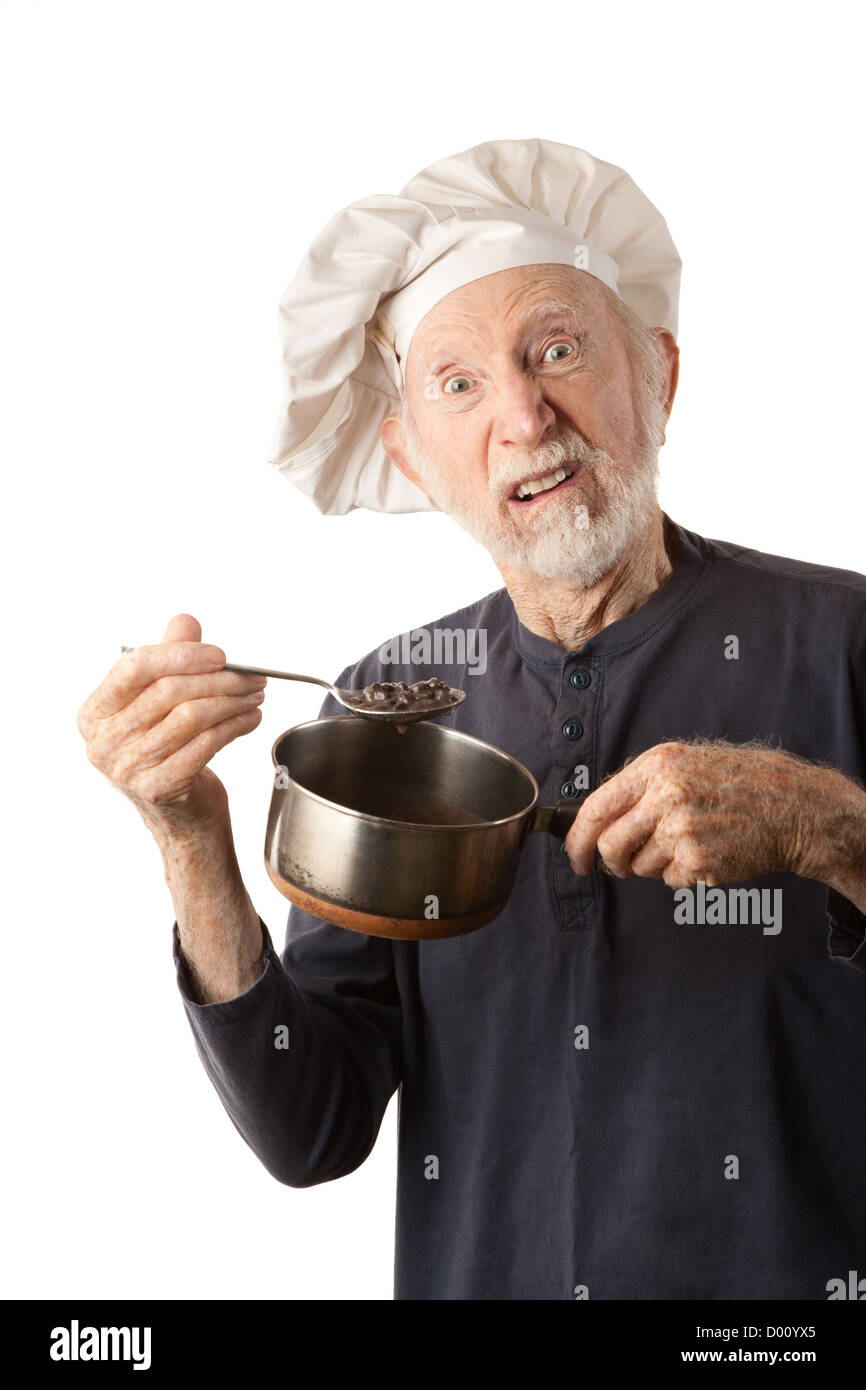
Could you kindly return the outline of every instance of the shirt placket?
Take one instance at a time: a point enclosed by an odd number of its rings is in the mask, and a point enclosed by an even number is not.
[[[596,785],[597,744],[603,680],[603,664],[599,658],[582,657],[578,654],[566,658],[561,672],[559,694],[555,712],[554,745],[554,800],[562,804],[580,806]],[[595,865],[588,874],[579,876],[572,871],[563,840],[554,840],[551,847],[555,892],[560,907],[561,929],[566,930],[592,930],[601,924],[602,885]]]

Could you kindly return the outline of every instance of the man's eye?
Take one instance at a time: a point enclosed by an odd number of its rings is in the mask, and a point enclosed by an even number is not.
[[[468,390],[471,383],[469,378],[462,375],[450,377],[443,387],[444,394],[461,394]],[[458,389],[452,391],[450,388],[458,383]],[[459,387],[459,383],[466,383],[464,387]]]
[[[558,342],[551,345],[544,354],[544,360],[562,360],[561,356],[551,359],[547,355],[562,348],[566,349],[570,353],[574,351],[572,345],[566,342]]]

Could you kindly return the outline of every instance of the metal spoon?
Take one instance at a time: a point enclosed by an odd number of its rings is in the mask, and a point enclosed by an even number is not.
[[[401,708],[381,708],[365,699],[364,691],[355,691],[338,688],[326,680],[306,675],[247,665],[226,663],[221,669],[314,684],[327,689],[340,704],[351,712],[364,718],[402,725],[432,719],[448,714],[466,698],[465,691],[450,688],[446,699],[435,701],[422,697]],[[134,648],[121,646],[122,653],[131,652]]]

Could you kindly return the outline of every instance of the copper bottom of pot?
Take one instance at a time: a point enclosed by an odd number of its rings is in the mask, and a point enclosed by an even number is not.
[[[448,919],[427,919],[421,920],[375,915],[344,907],[309,893],[279,876],[265,857],[265,866],[271,880],[282,895],[302,910],[315,917],[357,932],[390,938],[412,940],[441,939],[470,933],[486,925],[502,912],[506,905],[507,898],[494,907],[480,912]]]

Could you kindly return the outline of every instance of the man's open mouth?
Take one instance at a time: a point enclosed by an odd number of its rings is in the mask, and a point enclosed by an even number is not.
[[[580,466],[575,464],[574,466],[564,466],[545,475],[522,482],[512,494],[509,500],[524,505],[531,503],[539,496],[563,488],[581,471]]]

